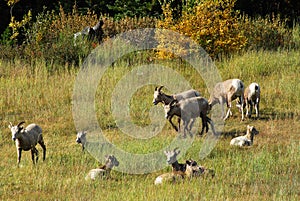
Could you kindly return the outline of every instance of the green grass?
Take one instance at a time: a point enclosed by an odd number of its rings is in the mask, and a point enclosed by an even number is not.
[[[299,200],[300,196],[299,186],[300,176],[300,148],[299,137],[300,91],[299,87],[300,57],[300,51],[290,52],[248,52],[241,55],[235,55],[216,64],[223,79],[238,77],[247,85],[254,81],[260,83],[262,92],[261,109],[261,120],[248,120],[241,122],[237,109],[233,109],[234,117],[226,121],[222,135],[215,148],[207,157],[200,161],[199,154],[204,138],[197,137],[192,145],[179,161],[183,162],[185,158],[192,158],[196,160],[202,165],[212,168],[216,171],[215,179],[205,178],[187,180],[181,183],[158,186],[154,186],[154,181],[157,176],[171,170],[170,166],[157,172],[141,175],[133,175],[112,171],[112,179],[103,181],[88,182],[83,179],[90,169],[97,167],[98,163],[89,153],[82,153],[80,146],[75,143],[76,133],[72,115],[72,96],[75,79],[79,70],[71,66],[67,66],[61,71],[49,72],[46,64],[40,60],[30,66],[19,61],[9,62],[0,61],[0,119],[0,151],[0,200],[7,200],[191,200]],[[96,100],[97,117],[106,137],[117,146],[129,152],[138,153],[150,153],[161,149],[170,143],[176,135],[167,122],[159,134],[148,140],[136,139],[124,134],[118,129],[110,112],[110,97],[115,86],[126,72],[130,72],[132,68],[121,62],[107,71],[97,89]],[[16,165],[17,155],[8,126],[9,121],[16,123],[22,120],[28,123],[35,122],[42,126],[47,150],[47,158],[45,162],[40,161],[36,166],[32,165],[30,152],[23,152],[20,169]],[[130,112],[133,122],[140,126],[146,126],[151,124],[149,111],[152,107],[153,86],[140,87],[130,102]],[[253,147],[243,149],[229,147],[229,142],[233,135],[240,135],[244,133],[247,124],[254,125],[261,133],[255,137]],[[169,65],[191,82],[192,87],[200,91],[208,98],[208,93],[202,80],[191,68],[175,61]],[[38,151],[42,151],[38,144]]]

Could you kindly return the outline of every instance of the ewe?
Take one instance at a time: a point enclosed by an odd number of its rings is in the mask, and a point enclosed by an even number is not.
[[[230,145],[241,146],[239,147],[246,146],[251,146],[253,144],[253,140],[254,136],[255,135],[259,134],[259,130],[258,132],[253,126],[248,125],[247,127],[247,131],[246,135],[237,137],[232,139],[230,143]]]
[[[35,148],[38,142],[41,146],[43,150],[43,160],[45,160],[46,156],[46,147],[43,140],[42,131],[41,127],[35,124],[31,124],[29,125],[24,129],[21,125],[25,123],[24,120],[17,125],[15,127],[10,121],[10,123],[9,127],[12,133],[12,140],[14,140],[16,144],[17,151],[18,157],[17,163],[20,164],[22,150],[27,151],[31,150],[32,160],[34,165],[38,160],[38,150]],[[36,155],[36,159],[35,161],[35,157]]]
[[[206,132],[208,132],[208,126],[207,121],[211,125],[214,135],[216,134],[212,120],[208,117],[207,118],[207,114],[209,110],[209,106],[208,102],[205,98],[201,97],[193,97],[191,98],[182,100],[178,102],[175,100],[173,101],[169,104],[164,106],[165,113],[165,117],[167,118],[171,118],[175,115],[181,118],[183,121],[184,128],[183,133],[184,137],[186,137],[186,131],[188,131],[191,135],[190,131],[192,128],[194,122],[197,117],[201,117],[202,121],[202,129],[200,135],[202,135],[204,131],[205,127],[206,128]]]
[[[90,170],[86,177],[85,176],[85,180],[93,180],[105,178],[110,178],[110,172],[113,167],[119,165],[119,162],[114,155],[108,155],[106,156],[105,157],[106,160],[105,165],[104,165],[98,168]]]
[[[179,101],[185,99],[193,97],[197,97],[201,95],[198,91],[191,89],[193,90],[188,90],[177,94],[169,95],[165,94],[160,90],[164,87],[162,86],[158,87],[155,88],[154,93],[153,104],[156,105],[161,102],[165,105],[167,105],[171,103],[171,102],[175,100]],[[180,130],[180,118],[178,118],[178,128],[174,125],[172,121],[172,117],[171,117],[168,119],[173,128],[177,131]]]
[[[260,93],[260,88],[259,84],[255,83],[251,83],[245,90],[244,95],[244,107],[246,107],[246,116],[250,118],[252,113],[253,105],[254,107],[256,112],[256,116],[258,119],[259,115],[259,111]],[[241,108],[241,105],[239,104],[236,105],[238,106],[236,107]]]
[[[244,85],[242,81],[238,79],[231,79],[221,82],[217,83],[212,93],[211,94],[209,101],[210,108],[212,108],[217,103],[221,104],[222,110],[222,117],[223,117],[225,121],[232,113],[231,114],[232,101],[236,99],[237,98],[239,98],[239,102],[241,103],[241,107],[240,107],[242,115],[242,120],[244,120],[243,106],[244,102]],[[224,106],[225,102],[227,105],[228,110],[225,116],[225,113]]]

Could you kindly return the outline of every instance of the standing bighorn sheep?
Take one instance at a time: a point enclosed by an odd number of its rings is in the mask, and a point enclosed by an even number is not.
[[[171,118],[175,115],[181,118],[183,121],[184,128],[183,132],[184,138],[186,135],[186,131],[190,132],[192,128],[194,122],[197,117],[201,117],[202,121],[202,129],[200,134],[202,135],[204,131],[205,127],[206,128],[206,132],[208,132],[208,123],[211,125],[213,133],[215,134],[215,132],[214,125],[212,121],[208,116],[207,118],[207,114],[209,110],[209,106],[208,102],[205,98],[201,97],[192,97],[194,98],[185,99],[178,102],[175,100],[173,101],[169,104],[164,106],[165,112],[165,117],[167,118]]]
[[[105,158],[106,160],[105,165],[102,166],[98,168],[90,170],[86,177],[84,178],[87,180],[94,180],[98,178],[98,179],[105,178],[110,178],[110,173],[111,169],[115,166],[119,166],[119,162],[114,155],[106,155]]]
[[[237,137],[232,139],[230,143],[230,145],[241,146],[239,147],[246,146],[251,146],[253,143],[254,135],[255,135],[259,134],[259,130],[258,132],[253,126],[248,125],[247,127],[247,131],[246,135]]]
[[[17,150],[18,158],[17,163],[20,164],[21,158],[22,150],[27,151],[31,150],[32,160],[34,165],[38,160],[38,150],[35,148],[38,142],[41,146],[43,150],[43,160],[45,160],[46,156],[46,147],[43,140],[42,131],[41,127],[35,124],[31,124],[29,125],[24,129],[21,125],[25,123],[24,120],[17,125],[15,127],[10,121],[9,127],[11,131],[12,135],[12,140],[15,141]],[[36,159],[35,161],[35,157],[36,155]]]
[[[225,121],[232,113],[231,114],[232,101],[238,98],[241,105],[242,120],[244,120],[243,106],[244,102],[244,85],[242,81],[238,79],[230,79],[225,81],[217,83],[214,88],[213,92],[211,94],[209,101],[210,108],[214,106],[214,105],[218,103],[221,104],[222,110],[222,117],[223,117]],[[225,113],[224,106],[225,102],[227,105],[228,110],[225,116]]]
[[[175,100],[180,101],[182,101],[181,100],[193,97],[197,97],[201,95],[198,91],[191,89],[193,90],[188,90],[177,94],[169,95],[165,94],[160,90],[164,87],[162,86],[155,88],[154,93],[153,104],[156,105],[161,102],[165,105],[171,104],[170,103]],[[168,119],[173,128],[177,131],[180,130],[180,118],[178,118],[178,128],[174,125],[172,121],[172,117],[168,118]]]
[[[255,83],[251,83],[245,90],[244,95],[244,107],[246,107],[246,116],[250,118],[252,113],[253,106],[254,106],[257,119],[259,116],[259,112],[260,94],[260,88],[259,84]],[[239,108],[243,107],[239,104],[237,104],[237,107]]]

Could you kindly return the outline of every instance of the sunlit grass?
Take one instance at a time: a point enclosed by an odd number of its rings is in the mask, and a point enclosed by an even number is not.
[[[299,123],[300,103],[299,93],[300,52],[250,52],[216,63],[221,75],[224,79],[236,77],[242,79],[246,85],[254,81],[260,83],[262,90],[261,110],[262,114],[260,120],[248,120],[240,122],[237,108],[233,109],[234,117],[226,122],[222,135],[213,151],[203,160],[199,161],[199,154],[204,138],[197,136],[189,150],[178,160],[183,163],[184,159],[193,158],[201,164],[214,169],[217,176],[213,179],[208,178],[189,180],[173,185],[154,186],[153,181],[159,174],[171,171],[170,167],[146,175],[130,175],[112,170],[112,180],[92,182],[86,182],[84,178],[88,170],[97,167],[98,163],[88,152],[82,152],[81,147],[75,143],[75,128],[72,116],[72,96],[75,78],[79,70],[69,65],[60,71],[49,72],[45,62],[40,61],[30,65],[25,65],[18,60],[11,63],[0,61],[0,119],[0,150],[0,179],[0,200],[142,200],[280,200],[299,200],[300,163]],[[169,144],[175,138],[176,134],[166,122],[161,132],[149,139],[136,139],[120,131],[117,127],[111,114],[111,95],[115,86],[122,77],[134,68],[130,66],[117,65],[108,70],[101,81],[97,89],[95,105],[99,124],[106,138],[120,148],[133,153],[150,153],[161,149]],[[47,158],[45,162],[40,161],[36,166],[32,165],[30,152],[23,152],[20,168],[17,168],[17,153],[8,128],[8,122],[17,123],[23,119],[27,123],[34,122],[42,126],[47,149]],[[151,124],[150,113],[154,86],[146,86],[139,89],[134,95],[130,102],[130,115],[135,124],[139,126],[146,126]],[[261,132],[254,139],[253,147],[243,149],[229,147],[230,139],[235,135],[241,135],[245,133],[247,123],[253,125]],[[177,70],[190,81],[192,86],[203,93],[208,98],[207,90],[201,78],[188,66],[181,63],[180,68],[175,60],[172,68]],[[38,144],[37,149],[42,152]]]

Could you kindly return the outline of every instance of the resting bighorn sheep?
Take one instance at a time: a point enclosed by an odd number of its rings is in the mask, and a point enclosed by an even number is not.
[[[201,97],[192,97],[194,98],[185,99],[178,102],[176,100],[172,101],[170,104],[164,106],[165,112],[165,117],[167,118],[171,118],[175,115],[179,117],[183,120],[184,129],[183,132],[185,138],[187,130],[189,133],[192,128],[194,122],[197,117],[201,117],[202,121],[202,129],[200,135],[202,135],[204,131],[205,127],[206,128],[206,132],[208,132],[208,126],[207,122],[211,125],[213,133],[215,134],[215,132],[214,125],[212,121],[208,116],[207,118],[207,114],[209,110],[209,106],[208,102],[205,98]]]
[[[156,105],[161,102],[165,105],[167,105],[171,103],[171,102],[175,100],[179,101],[185,99],[193,97],[197,97],[201,95],[198,91],[191,89],[193,90],[188,90],[177,94],[169,95],[165,94],[160,90],[164,87],[162,86],[159,87],[156,87],[154,93],[153,104]],[[180,130],[180,118],[178,118],[178,128],[174,125],[172,121],[172,117],[168,118],[168,119],[173,128],[177,131]]]
[[[174,150],[170,151],[164,151],[164,153],[167,157],[167,163],[172,165],[172,173],[165,173],[161,175],[156,178],[154,183],[157,185],[157,184],[161,184],[167,182],[165,181],[169,181],[174,182],[178,180],[182,180],[184,177],[186,169],[186,164],[184,164],[178,163],[177,158],[177,154],[178,156],[180,152],[181,151],[176,148]]]
[[[212,93],[211,94],[209,101],[210,108],[214,106],[214,105],[218,103],[221,104],[222,110],[222,116],[225,120],[232,114],[231,111],[232,101],[236,99],[237,98],[239,98],[239,103],[240,101],[241,105],[242,120],[244,120],[243,106],[244,102],[244,85],[242,81],[238,79],[230,79],[223,82],[220,82],[216,84]],[[225,102],[227,105],[228,110],[225,116],[225,113],[224,106]]]
[[[31,124],[29,125],[24,129],[21,125],[25,123],[24,120],[17,125],[15,127],[10,121],[9,127],[11,131],[12,135],[12,140],[15,141],[17,150],[18,158],[17,162],[19,166],[21,160],[21,156],[22,150],[27,151],[31,150],[32,160],[34,165],[38,160],[38,150],[35,148],[38,142],[41,146],[43,150],[43,160],[45,160],[46,156],[46,147],[43,140],[42,131],[41,127],[35,124]],[[36,159],[35,161],[35,157],[36,155]]]
[[[102,166],[98,168],[90,170],[86,177],[84,178],[87,180],[91,179],[92,180],[104,178],[110,178],[110,172],[113,167],[119,165],[119,162],[114,155],[106,155],[105,158],[106,160],[105,165]]]
[[[246,107],[246,116],[250,118],[252,113],[253,106],[254,106],[257,119],[259,116],[259,111],[260,93],[260,88],[259,84],[255,83],[251,83],[245,90],[244,95],[244,107]],[[241,108],[241,105],[239,104],[236,105],[238,106],[236,107]]]
[[[194,177],[205,176],[209,175],[213,178],[215,175],[215,171],[213,169],[209,169],[203,166],[198,165],[197,162],[191,159],[190,159],[186,161],[187,166],[188,167],[186,168],[190,170],[185,172],[191,175],[188,176],[190,177]]]
[[[253,143],[254,135],[255,135],[259,134],[259,130],[258,132],[253,126],[248,125],[247,127],[247,131],[246,135],[237,137],[232,139],[230,143],[230,145],[241,146],[239,147],[246,146],[251,146]]]

